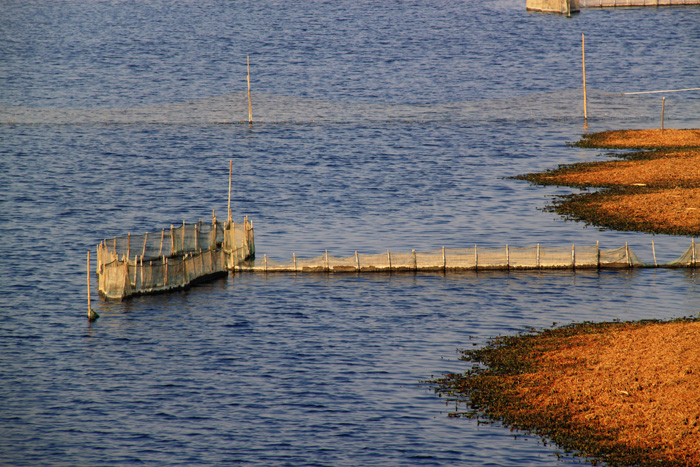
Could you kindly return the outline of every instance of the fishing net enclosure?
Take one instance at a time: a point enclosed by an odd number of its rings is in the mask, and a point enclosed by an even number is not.
[[[484,248],[476,245],[472,248],[453,249],[444,247],[433,251],[400,253],[387,251],[383,254],[362,254],[355,252],[354,256],[340,257],[329,255],[327,251],[323,255],[311,258],[297,258],[294,254],[290,261],[276,261],[268,258],[265,254],[261,260],[237,264],[234,268],[239,271],[262,272],[362,272],[441,271],[486,270],[547,269],[616,268],[647,267],[627,245],[613,249],[600,249],[598,244],[586,246],[554,247],[546,247],[538,244],[530,247],[514,247],[507,245],[502,248]]]
[[[253,225],[246,217],[242,223],[214,221],[210,223],[184,223],[176,227],[172,224],[169,229],[137,235],[129,235],[102,241],[97,248],[97,270],[100,294],[105,298],[119,300],[135,295],[163,292],[187,287],[199,281],[226,274],[237,265],[255,257]]]

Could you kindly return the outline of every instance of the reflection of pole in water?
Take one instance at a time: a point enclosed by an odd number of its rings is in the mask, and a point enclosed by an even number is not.
[[[251,90],[250,83],[250,73],[249,58],[249,54],[247,57],[247,82],[248,88],[249,120],[249,124],[253,124],[252,113]]]

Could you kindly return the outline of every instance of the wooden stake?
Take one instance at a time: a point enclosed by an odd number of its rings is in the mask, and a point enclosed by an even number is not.
[[[665,97],[663,97],[662,100],[661,120],[661,132],[663,135],[664,127],[664,119],[665,101]]]
[[[656,255],[655,250],[655,245],[653,239],[652,242],[652,250],[654,262],[655,267],[658,267]]]
[[[360,267],[359,256],[357,251],[355,251],[355,255],[357,271],[359,272],[360,271]]]
[[[586,84],[585,60],[585,37],[582,32],[582,57],[583,79],[583,98],[584,114],[584,118],[587,122],[587,107]]]
[[[228,217],[227,218],[229,222],[232,218],[231,209],[231,194],[232,174],[232,160],[230,160],[229,182],[228,197],[228,208],[227,212]]]
[[[87,256],[87,288],[88,310],[88,320],[91,322],[95,321],[99,316],[91,307],[90,273],[90,252],[88,249]]]
[[[248,88],[249,120],[249,124],[253,124],[252,111],[251,91],[250,80],[250,75],[249,54],[247,57],[247,80]]]

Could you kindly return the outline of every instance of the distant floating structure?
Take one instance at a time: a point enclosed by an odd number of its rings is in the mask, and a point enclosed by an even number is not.
[[[581,8],[605,8],[628,7],[640,7],[647,6],[651,7],[672,6],[695,5],[700,5],[700,0],[526,0],[526,10],[570,15],[572,13],[579,12]]]
[[[571,13],[578,12],[580,8],[580,0],[526,0],[526,10],[552,13],[556,13],[570,15]]]

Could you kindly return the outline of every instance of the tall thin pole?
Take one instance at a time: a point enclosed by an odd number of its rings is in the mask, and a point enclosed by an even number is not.
[[[583,80],[583,98],[584,114],[584,118],[587,122],[587,105],[586,86],[586,82],[585,59],[585,37],[582,32],[582,58]]]
[[[232,160],[230,160],[229,180],[228,195],[227,217],[228,221],[230,221],[232,217],[231,212],[231,195],[232,173]]]
[[[88,320],[91,322],[96,320],[100,316],[91,308],[90,283],[90,252],[88,249],[87,256],[87,288],[88,310]]]
[[[665,97],[663,97],[662,100],[661,120],[661,132],[663,135],[664,127],[664,117],[665,101]]]
[[[252,111],[251,91],[250,80],[250,73],[249,56],[247,56],[247,78],[248,92],[249,114],[249,124],[253,124]]]

